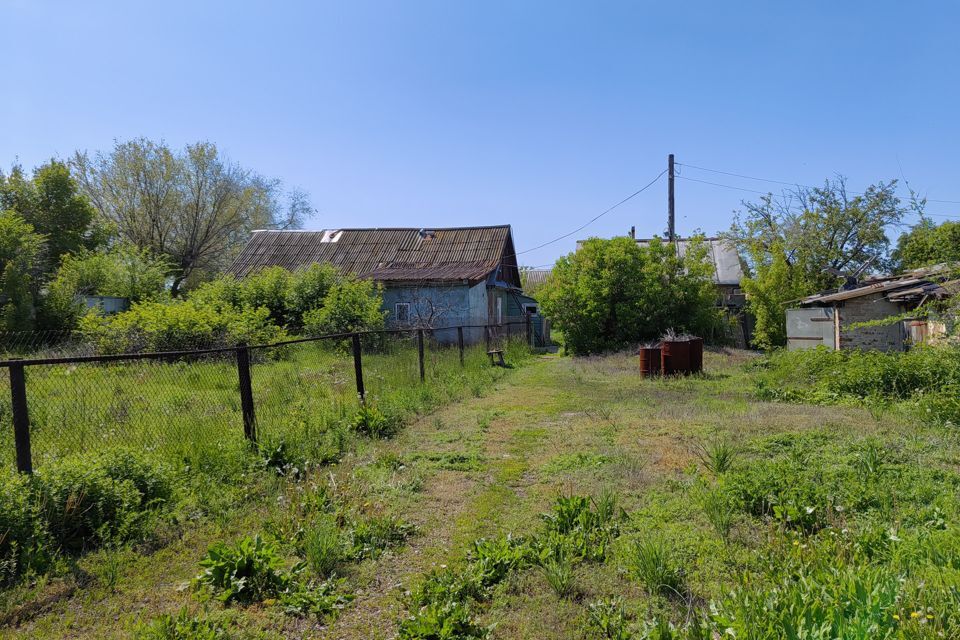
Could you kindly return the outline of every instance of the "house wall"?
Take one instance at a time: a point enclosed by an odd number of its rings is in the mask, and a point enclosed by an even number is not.
[[[383,309],[388,312],[386,323],[389,328],[404,328],[398,324],[395,314],[395,304],[404,302],[410,305],[410,321],[406,326],[437,327],[433,334],[433,339],[442,344],[453,344],[457,342],[457,329],[443,329],[443,327],[455,327],[459,325],[487,325],[487,294],[485,282],[472,286],[467,284],[449,285],[396,285],[385,288],[383,295]],[[476,344],[484,341],[484,332],[482,328],[468,328],[463,330],[465,344]]]
[[[840,331],[840,349],[857,349],[887,351],[902,351],[905,347],[903,323],[899,322],[883,326],[849,329],[851,324],[883,319],[903,313],[904,309],[898,304],[890,302],[880,293],[845,300],[842,306],[838,307]]]

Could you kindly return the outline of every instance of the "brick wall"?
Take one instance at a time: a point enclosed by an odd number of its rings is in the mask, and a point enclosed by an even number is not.
[[[840,314],[840,341],[842,349],[858,349],[888,351],[900,351],[904,349],[904,344],[902,323],[897,322],[890,325],[852,329],[848,328],[851,324],[881,319],[901,314],[904,310],[900,305],[892,303],[878,293],[845,301],[842,307],[837,308]]]

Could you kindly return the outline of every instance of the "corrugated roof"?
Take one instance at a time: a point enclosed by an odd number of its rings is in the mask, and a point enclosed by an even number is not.
[[[708,255],[711,259],[715,267],[714,280],[717,285],[739,285],[744,277],[739,255],[735,247],[728,242],[720,238],[707,238],[703,240],[708,245]],[[685,256],[691,239],[677,239],[678,255]],[[648,245],[652,239],[636,239],[637,243],[642,246]]]
[[[343,272],[381,281],[480,281],[502,265],[501,279],[511,284],[520,285],[510,225],[497,226],[424,229],[414,228],[332,229],[316,231],[256,231],[229,270],[240,277],[269,266],[280,266],[293,271],[316,263],[330,263]]]
[[[543,285],[552,273],[552,269],[524,269],[524,278],[526,286],[531,288]]]

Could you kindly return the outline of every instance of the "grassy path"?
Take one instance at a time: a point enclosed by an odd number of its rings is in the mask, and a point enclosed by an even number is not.
[[[775,528],[743,517],[734,528],[729,554],[712,529],[691,491],[699,464],[696,445],[714,438],[755,443],[751,456],[769,456],[768,447],[808,437],[811,442],[854,442],[866,437],[899,438],[904,426],[900,415],[874,416],[857,407],[776,404],[756,401],[744,363],[752,356],[736,352],[706,354],[707,375],[698,378],[649,380],[639,379],[632,355],[577,359],[543,355],[489,386],[482,395],[450,404],[416,421],[391,440],[365,440],[337,465],[320,470],[327,481],[372,513],[389,512],[415,524],[418,532],[402,548],[342,569],[355,600],[337,620],[326,626],[293,618],[261,605],[230,609],[237,626],[259,638],[325,638],[343,640],[385,640],[394,636],[397,620],[403,613],[402,594],[433,568],[462,561],[471,542],[479,537],[536,532],[558,493],[594,494],[612,487],[631,516],[630,534],[652,531],[675,542],[688,566],[691,591],[707,596],[723,588],[735,563],[746,564],[775,537]],[[269,522],[295,527],[281,500],[309,483],[281,479],[225,518],[168,545],[155,554],[128,558],[115,581],[104,587],[104,559],[84,560],[82,570],[98,575],[70,597],[71,581],[58,587],[65,596],[43,605],[27,624],[0,633],[1,637],[127,637],[136,618],[196,605],[182,585],[191,578],[208,543],[266,530]],[[635,621],[666,613],[676,619],[684,614],[677,603],[651,596],[625,574],[617,552],[609,562],[576,565],[574,597],[559,599],[536,569],[526,569],[498,586],[493,598],[483,608],[482,623],[495,625],[491,638],[507,640],[585,638],[587,604],[600,597],[623,596]],[[955,450],[952,445],[940,453],[931,445],[928,463],[939,464]],[[918,433],[910,442],[939,442],[940,432]],[[49,584],[38,593],[57,593]]]

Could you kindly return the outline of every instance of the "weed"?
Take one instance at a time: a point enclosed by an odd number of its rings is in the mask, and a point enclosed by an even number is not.
[[[438,601],[427,604],[400,622],[396,640],[482,640],[488,636],[489,630],[478,623],[474,618],[468,605],[457,601]]]
[[[231,546],[221,542],[211,546],[200,564],[202,571],[195,579],[195,586],[209,590],[223,603],[235,602],[248,603],[279,595],[290,587],[292,582],[292,573],[283,570],[283,561],[278,555],[274,546],[266,542],[258,535],[252,538],[248,536]]]
[[[638,539],[627,547],[625,560],[628,571],[644,585],[650,593],[659,594],[671,597],[682,596],[685,591],[683,575],[681,570],[676,566],[671,553],[663,542],[651,539]]]
[[[569,597],[573,592],[573,564],[569,554],[559,549],[558,552],[550,555],[541,562],[540,567],[545,578],[558,597],[563,598]]]
[[[722,539],[727,543],[733,525],[736,508],[735,503],[721,487],[713,487],[705,489],[701,497],[701,505],[708,520]]]
[[[589,604],[588,609],[588,626],[595,636],[604,640],[630,640],[633,634],[629,633],[626,610],[622,599],[615,598],[608,600],[598,600]]]
[[[527,541],[522,538],[508,536],[490,540],[481,538],[475,541],[472,548],[468,553],[469,569],[472,577],[481,586],[487,588],[502,581],[510,573],[529,565],[532,559],[532,551]]]
[[[318,584],[310,585],[296,585],[288,591],[280,594],[279,603],[285,613],[299,617],[312,617],[320,621],[328,621],[337,617],[340,611],[348,605],[355,597],[351,594],[343,593],[339,588],[342,584],[338,581],[328,580]]]
[[[701,442],[697,448],[697,454],[705,468],[715,476],[723,475],[731,469],[738,454],[737,448],[727,440],[722,439],[719,439],[707,442]]]
[[[140,640],[224,640],[228,638],[227,630],[223,625],[205,618],[190,614],[189,609],[183,608],[175,615],[165,614],[139,626],[135,633],[135,639]]]
[[[335,518],[330,515],[322,514],[307,531],[304,535],[302,544],[304,556],[312,570],[319,576],[326,577],[333,573],[337,566],[345,558],[345,550],[343,538]]]
[[[353,559],[377,558],[387,549],[398,546],[414,533],[416,527],[394,516],[382,516],[360,521],[355,524],[350,533],[350,545],[349,554]]]
[[[379,409],[371,405],[362,405],[355,415],[350,425],[352,430],[358,433],[379,439],[391,437],[397,433],[402,425],[398,415],[386,415]]]

